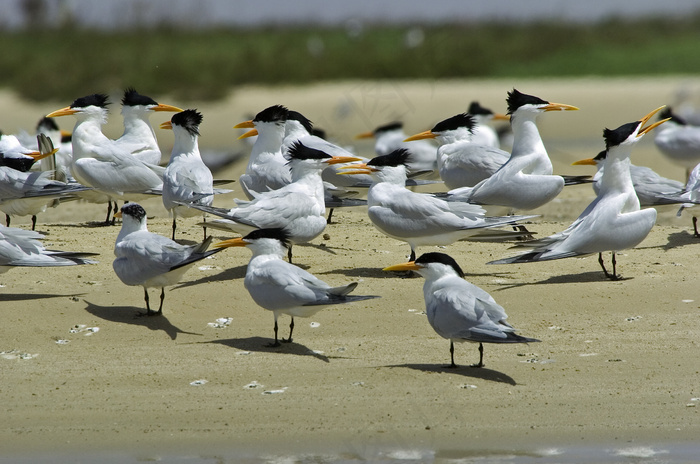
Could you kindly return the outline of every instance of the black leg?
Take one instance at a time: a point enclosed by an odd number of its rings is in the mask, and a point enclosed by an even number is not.
[[[176,224],[176,219],[177,218],[173,217],[172,228],[172,240],[175,240]]]
[[[113,203],[113,212],[112,217],[111,224],[114,225],[116,221],[116,218],[113,216],[119,211],[119,207],[117,202],[116,199]]]
[[[159,309],[157,313],[158,315],[162,315],[162,312],[163,304],[165,296],[164,287],[162,287],[161,292]]]
[[[332,217],[334,209],[330,207],[327,219],[327,224],[331,224],[332,222]]]
[[[697,217],[693,216],[692,220],[693,224],[695,237],[700,237],[697,226]]]
[[[204,237],[203,240],[206,240],[207,236],[207,230],[206,226],[203,226]],[[203,217],[203,222],[206,223],[206,216]]]
[[[278,347],[281,345],[278,339],[278,324],[277,319],[275,316],[274,329],[274,343],[270,343],[265,346],[269,347]]]
[[[282,339],[282,342],[287,343],[291,343],[292,341],[292,335],[294,327],[294,319],[292,316],[290,324],[290,331],[289,338],[287,339]]]
[[[291,243],[288,249],[288,261],[291,265],[292,261],[292,246]]]
[[[110,225],[110,219],[112,207],[111,201],[112,200],[108,201],[107,215],[105,220],[105,224],[108,225]]]
[[[604,273],[606,278],[610,279],[611,277],[611,275],[610,275],[605,267],[604,262],[602,255],[602,251],[601,253],[600,251],[598,261]]]
[[[37,216],[36,215],[32,215],[32,231],[35,231],[36,224],[37,220]]]
[[[412,246],[411,249],[411,251],[409,259],[410,262],[415,261],[416,257],[416,255],[415,251]]]
[[[6,216],[6,226],[9,227],[10,227],[11,218],[10,217],[7,213]]]
[[[450,342],[450,347],[451,363],[448,367],[447,365],[446,368],[455,368],[459,367],[455,364],[454,359],[454,344],[452,340]]]
[[[478,364],[475,364],[470,367],[473,367],[480,368],[484,366],[483,361],[483,345],[480,341],[478,350],[480,355],[480,359]]]
[[[621,276],[617,274],[616,269],[616,253],[614,252],[612,252],[612,261],[613,269],[612,280],[620,280],[621,278]]]

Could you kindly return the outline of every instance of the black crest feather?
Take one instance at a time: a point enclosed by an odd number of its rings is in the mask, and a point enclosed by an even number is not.
[[[285,107],[281,105],[273,105],[261,111],[254,117],[253,121],[258,122],[285,122],[288,117],[289,110]]]
[[[135,218],[139,221],[146,217],[146,212],[144,208],[140,205],[136,203],[128,203],[121,207],[121,211],[122,215],[128,215]]]
[[[90,106],[95,106],[107,109],[107,107],[110,103],[107,94],[93,94],[83,97],[77,99],[69,106],[72,108],[86,108]]]
[[[257,229],[251,232],[242,238],[245,240],[268,239],[274,239],[278,240],[282,243],[285,248],[287,248],[291,245],[289,232],[282,228],[266,228],[262,229]]]
[[[380,167],[383,166],[405,166],[409,163],[410,159],[410,151],[403,148],[392,151],[391,153],[373,158],[371,161],[367,162],[367,165]]]
[[[301,160],[312,159],[321,160],[333,158],[323,151],[308,147],[299,141],[295,141],[291,146],[286,154],[286,158],[291,161],[293,159],[297,159]]]
[[[394,121],[375,128],[373,132],[376,135],[381,133],[386,132],[402,129],[403,127],[403,123],[399,121]]]
[[[523,106],[528,104],[537,105],[545,105],[549,103],[541,98],[535,96],[522,93],[515,89],[511,90],[513,91],[509,92],[506,100],[508,108],[508,114],[512,114],[519,108]]]
[[[121,102],[123,106],[142,106],[159,105],[156,101],[150,97],[140,94],[132,87],[128,87],[125,91]]]
[[[476,115],[482,115],[486,116],[494,114],[492,110],[485,108],[477,101],[472,101],[469,106],[467,111],[469,114]]]
[[[606,147],[608,150],[611,147],[619,145],[627,139],[630,135],[636,131],[640,124],[640,121],[625,124],[613,130],[605,128],[603,132],[603,137],[605,141]]]
[[[464,273],[461,268],[454,259],[450,256],[444,253],[434,252],[431,252],[423,254],[415,261],[416,264],[420,264],[439,263],[451,266],[460,277],[464,278]]]
[[[450,130],[455,130],[462,127],[465,127],[471,132],[476,124],[472,115],[468,113],[461,113],[446,119],[436,124],[431,130],[431,132],[436,133],[444,132]]]
[[[171,119],[171,123],[184,128],[193,136],[199,136],[199,126],[202,122],[203,118],[202,114],[195,109],[188,109],[181,112],[174,114]]]
[[[300,113],[296,111],[289,110],[287,114],[287,120],[294,120],[299,122],[306,129],[309,134],[312,134],[314,130],[313,124],[310,120]]]

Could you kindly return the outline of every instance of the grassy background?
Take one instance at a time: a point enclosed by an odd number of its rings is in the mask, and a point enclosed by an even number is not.
[[[355,34],[344,29],[274,28],[259,30],[231,30],[181,31],[168,28],[112,33],[71,29],[0,32],[3,58],[0,62],[0,87],[13,89],[25,98],[37,101],[51,99],[70,100],[83,95],[132,85],[146,93],[169,94],[184,100],[217,99],[236,86],[244,84],[279,84],[346,79],[414,79],[573,76],[595,75],[604,76],[681,74],[700,73],[700,14],[683,20],[650,19],[625,22],[616,20],[590,25],[551,22],[519,25],[491,23],[418,27],[368,27]]]

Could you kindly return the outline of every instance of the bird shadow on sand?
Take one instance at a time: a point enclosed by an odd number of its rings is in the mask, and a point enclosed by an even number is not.
[[[317,274],[319,275],[340,274],[348,277],[363,278],[373,278],[377,279],[386,278],[390,278],[394,279],[399,278],[405,278],[398,272],[383,271],[381,267],[355,267],[357,268],[344,269],[340,269],[323,272]]]
[[[86,294],[65,294],[67,295],[59,294],[33,294],[21,293],[15,294],[11,293],[7,294],[3,293],[0,293],[0,299],[3,301],[22,301],[35,300],[49,298],[75,298],[80,297]]]
[[[309,348],[301,344],[295,342],[287,343],[283,343],[277,347],[268,346],[273,340],[261,337],[251,337],[247,338],[230,339],[218,340],[214,340],[206,342],[196,342],[203,343],[220,344],[228,347],[235,348],[244,352],[252,352],[275,353],[282,355],[308,356],[316,358],[327,363],[330,362],[330,358],[323,354],[316,352]]]
[[[176,290],[192,286],[210,282],[224,282],[241,279],[245,278],[247,264],[245,265],[239,266],[226,269],[216,274],[207,276],[193,281],[183,282],[173,287],[172,290]]]
[[[613,280],[606,278],[601,270],[571,274],[555,275],[541,281],[533,282],[525,282],[515,283],[508,285],[504,285],[494,290],[495,291],[500,291],[532,285],[566,284],[573,283],[591,283],[612,282],[610,283],[620,282],[632,279],[634,277],[628,277],[620,276],[617,280]]]
[[[166,316],[162,315],[154,316],[140,316],[145,311],[141,308],[137,308],[132,306],[100,306],[84,300],[87,305],[86,311],[95,316],[107,321],[118,323],[143,326],[153,331],[164,331],[172,340],[176,339],[178,334],[202,335],[198,333],[184,331],[173,325]]]
[[[694,236],[694,234],[687,231],[678,232],[669,234],[667,243],[660,246],[663,250],[668,251],[672,249],[689,245],[695,245],[700,243],[700,238]]]
[[[392,368],[407,368],[421,371],[431,373],[452,374],[472,378],[513,385],[517,385],[517,382],[511,377],[501,372],[482,367],[480,368],[468,366],[460,366],[453,368],[448,366],[432,364],[401,364],[386,366]]]

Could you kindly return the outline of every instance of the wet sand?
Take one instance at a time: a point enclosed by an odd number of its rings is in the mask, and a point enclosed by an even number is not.
[[[543,340],[533,345],[485,346],[485,368],[466,367],[478,360],[477,344],[456,345],[455,361],[465,367],[447,370],[449,342],[434,334],[423,313],[422,279],[401,279],[380,269],[406,260],[409,247],[374,230],[362,207],[336,211],[324,235],[308,246],[295,246],[295,261],[334,286],[358,280],[357,294],[382,295],[380,299],[326,309],[309,319],[297,319],[294,342],[275,349],[265,347],[273,335],[273,315],[253,304],[242,283],[250,253],[241,249],[225,250],[190,270],[180,285],[167,290],[163,318],[136,318],[143,307],[143,289],[123,285],[112,272],[113,246],[119,227],[97,227],[105,207],[73,202],[39,215],[39,227],[49,248],[98,252],[99,264],[66,268],[19,268],[0,275],[2,399],[5,419],[0,427],[0,455],[61,451],[74,454],[109,451],[142,456],[157,450],[205,457],[216,450],[249,450],[254,453],[339,452],[361,455],[382,448],[525,452],[548,446],[671,444],[700,447],[700,308],[696,272],[699,242],[692,236],[690,214],[676,219],[674,207],[659,210],[658,224],[641,246],[618,255],[618,269],[625,279],[615,282],[605,280],[595,256],[522,265],[485,265],[487,261],[511,255],[508,243],[460,242],[441,250],[455,257],[471,282],[489,291],[508,313],[519,334]],[[353,141],[353,135],[394,119],[402,118],[411,134],[465,109],[473,98],[498,111],[505,111],[505,92],[514,86],[552,101],[578,105],[582,111],[543,115],[539,127],[558,174],[592,174],[592,168],[569,165],[575,160],[595,155],[602,147],[601,129],[632,121],[672,99],[686,78],[621,80],[483,81],[416,83],[351,83],[294,88],[243,88],[217,104],[194,104],[157,98],[166,103],[198,108],[204,113],[201,147],[242,153],[249,149],[231,127],[268,105],[280,102],[309,116],[333,138],[371,157],[371,143]],[[528,228],[543,236],[565,229],[594,197],[589,185],[569,187],[553,202],[540,209]],[[38,116],[71,102],[24,106],[8,93],[0,93],[1,126],[6,132],[32,127]],[[682,181],[683,169],[665,162],[648,135],[634,151],[633,162]],[[171,223],[158,198],[141,202],[148,212],[150,230],[169,236]],[[194,244],[203,234],[192,218],[181,223],[178,238]],[[237,178],[246,165],[244,159],[215,174],[217,178]],[[217,198],[216,204],[224,207],[243,194],[235,183],[234,193]],[[158,131],[164,153],[169,153],[173,135]],[[115,108],[108,134],[118,137],[120,119]],[[232,318],[227,327],[211,327],[220,318]],[[289,318],[280,319],[281,333],[287,335]],[[17,218],[12,225],[28,227],[28,218]],[[70,117],[60,119],[61,127],[72,128]],[[217,240],[231,237],[227,233],[213,232]]]

